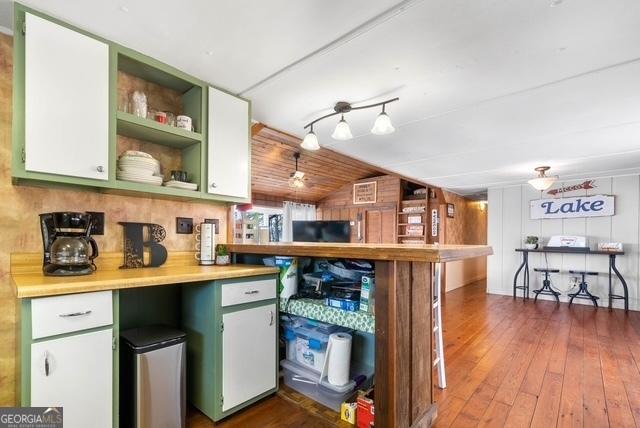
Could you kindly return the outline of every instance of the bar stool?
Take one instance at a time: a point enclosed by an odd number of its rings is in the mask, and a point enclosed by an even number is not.
[[[552,273],[559,273],[560,271],[559,269],[539,268],[534,268],[534,271],[537,272],[544,273],[544,279],[542,283],[543,284],[541,288],[533,291],[535,293],[534,302],[536,302],[537,298],[540,294],[547,295],[552,295],[556,300],[559,304],[559,298],[560,292],[554,291],[551,287],[551,282],[549,276]]]
[[[579,275],[581,275],[581,281],[578,292],[567,294],[570,298],[569,302],[570,306],[574,298],[590,299],[593,303],[595,307],[598,307],[597,301],[600,297],[592,295],[588,290],[586,279],[586,275],[593,276],[597,276],[598,272],[587,271],[573,270],[569,270],[569,273]]]

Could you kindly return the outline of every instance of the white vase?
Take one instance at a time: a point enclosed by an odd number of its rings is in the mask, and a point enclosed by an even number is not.
[[[529,250],[532,250],[537,249],[538,245],[539,244],[535,244],[525,243],[525,248]]]

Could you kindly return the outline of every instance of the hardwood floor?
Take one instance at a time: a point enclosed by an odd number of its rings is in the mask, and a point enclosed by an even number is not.
[[[590,306],[561,304],[515,300],[506,296],[485,295],[482,282],[447,293],[443,308],[444,339],[448,381],[448,389],[435,391],[436,401],[440,404],[436,427],[473,427],[477,426],[538,427],[568,426],[607,427],[640,427],[640,312],[630,312],[628,316],[621,310],[594,309]]]
[[[597,310],[590,306],[561,304],[515,300],[510,297],[485,294],[485,284],[481,282],[446,293],[443,308],[444,337],[448,384],[447,390],[434,389],[439,408],[436,427],[566,427],[627,427],[640,426],[640,312]],[[287,388],[215,426],[211,421],[195,410],[189,411],[188,426],[194,428],[218,426],[229,427],[349,427],[336,414]]]
[[[286,399],[277,394],[262,401],[219,422],[215,423],[194,408],[190,408],[187,417],[187,427],[194,428],[222,427],[227,428],[254,428],[298,427],[321,428],[331,428],[336,426],[329,421]]]

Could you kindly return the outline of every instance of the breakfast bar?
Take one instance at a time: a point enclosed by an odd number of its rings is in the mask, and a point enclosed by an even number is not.
[[[238,260],[240,255],[269,255],[322,258],[360,259],[374,261],[376,274],[375,323],[375,403],[376,427],[406,427],[429,426],[437,413],[432,390],[434,383],[432,377],[433,352],[432,333],[432,310],[434,278],[438,276],[441,263],[491,255],[492,247],[480,245],[426,245],[323,243],[295,243],[247,244],[230,244],[229,248]]]

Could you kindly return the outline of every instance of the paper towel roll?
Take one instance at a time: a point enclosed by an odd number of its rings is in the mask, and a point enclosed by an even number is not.
[[[329,338],[329,342],[327,350],[327,357],[328,361],[327,368],[327,377],[330,384],[339,386],[344,385],[350,381],[350,365],[351,357],[352,335],[345,333],[332,333]]]

